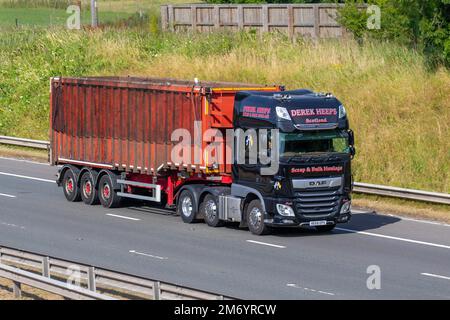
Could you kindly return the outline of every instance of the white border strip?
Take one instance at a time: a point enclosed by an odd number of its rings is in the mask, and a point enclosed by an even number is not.
[[[113,166],[111,165],[106,164],[89,162],[76,160],[73,160],[59,157],[58,160],[59,161],[66,162],[70,164],[77,164],[81,165],[94,166],[106,168],[113,168]]]
[[[341,228],[335,228],[335,230],[339,230],[351,233],[355,233],[365,235],[382,238],[400,241],[429,246],[447,249],[450,249],[450,246],[446,245],[439,244],[421,241],[404,238],[397,237],[384,235],[380,234],[366,232],[349,229]]]
[[[13,177],[26,179],[31,180],[39,181],[43,182],[56,183],[56,181],[52,180],[45,179],[33,177],[26,176],[14,174],[2,172],[0,172],[0,175],[10,176]]]

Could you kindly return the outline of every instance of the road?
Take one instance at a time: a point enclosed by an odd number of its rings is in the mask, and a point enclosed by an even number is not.
[[[66,201],[60,188],[54,183],[56,168],[43,164],[0,158],[0,244],[88,264],[246,299],[450,299],[450,225],[424,222],[361,211],[354,214],[352,221],[329,234],[319,234],[312,230],[283,229],[270,236],[256,237],[234,225],[221,228],[211,228],[203,224],[185,224],[174,214],[144,206],[133,206],[107,210],[100,206],[87,206],[82,203],[70,203]],[[380,288],[368,288],[367,283],[370,275],[369,284],[376,284],[377,267],[380,272]]]

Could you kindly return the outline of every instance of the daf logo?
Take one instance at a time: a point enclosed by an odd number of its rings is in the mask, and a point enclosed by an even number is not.
[[[329,183],[325,180],[321,180],[323,181],[311,181],[309,182],[309,186],[314,187],[326,186]]]

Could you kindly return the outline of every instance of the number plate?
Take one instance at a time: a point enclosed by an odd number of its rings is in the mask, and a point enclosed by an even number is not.
[[[326,220],[322,220],[320,221],[310,221],[309,225],[312,227],[317,226],[322,226],[327,225],[327,221]]]

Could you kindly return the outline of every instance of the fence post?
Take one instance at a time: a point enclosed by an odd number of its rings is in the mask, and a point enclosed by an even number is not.
[[[218,30],[220,29],[220,9],[218,5],[216,5],[213,10],[214,18],[214,28]]]
[[[290,4],[288,5],[287,6],[288,27],[288,35],[290,39],[293,39],[294,35],[294,16],[293,5]]]
[[[197,7],[194,5],[192,5],[191,8],[191,22],[192,30],[193,32],[197,31]]]
[[[269,32],[269,19],[268,6],[266,5],[262,5],[261,20],[262,18],[262,32]]]
[[[237,17],[238,29],[240,30],[244,29],[244,18],[243,7],[242,5],[238,5],[237,8]]]
[[[98,25],[97,8],[97,5],[96,0],[91,0],[91,26],[94,28],[96,28]]]
[[[320,38],[320,16],[319,7],[318,5],[314,5],[313,7],[314,15],[314,34],[315,38]]]
[[[21,285],[19,282],[13,281],[13,289],[14,297],[17,298],[21,298],[22,294]]]
[[[88,289],[91,291],[95,292],[96,290],[96,285],[95,272],[95,268],[93,267],[89,267],[88,270]]]
[[[169,27],[171,31],[175,31],[174,11],[174,9],[172,5],[169,5],[167,6],[168,10],[168,27]]]
[[[160,7],[161,23],[161,30],[163,31],[167,31],[168,27],[168,11],[167,13],[168,7],[165,5]]]
[[[42,275],[45,277],[50,278],[50,270],[49,257],[43,257],[42,262]]]
[[[160,288],[160,282],[158,281],[154,281],[153,288],[153,299],[156,300],[160,300],[161,289]]]

